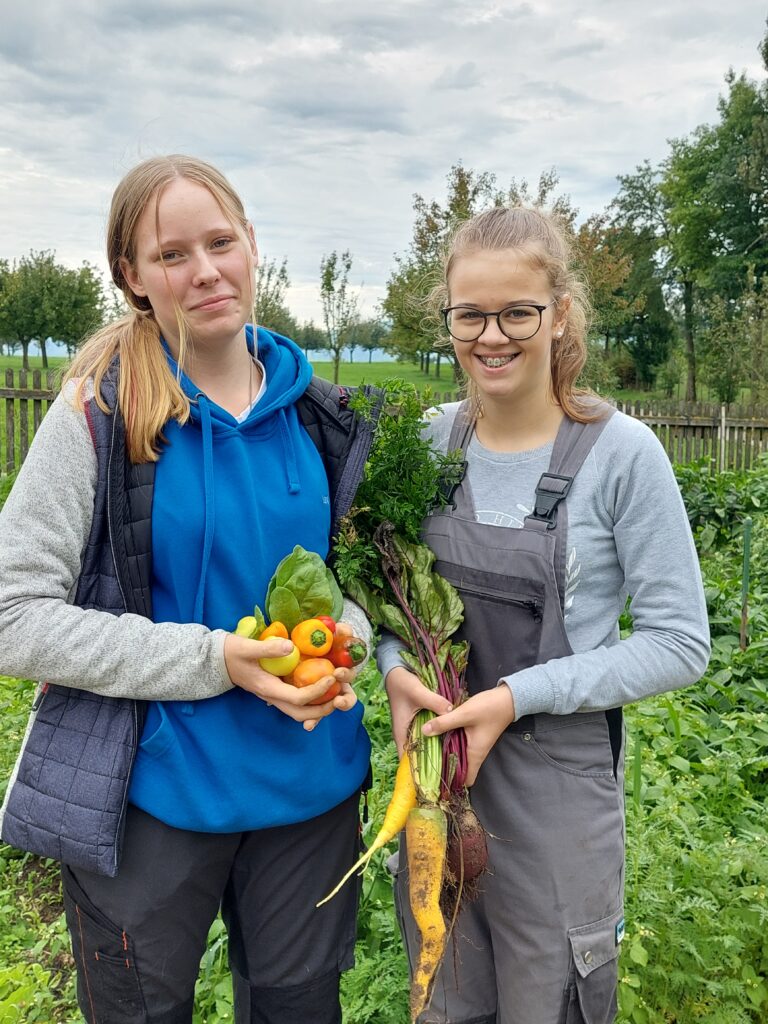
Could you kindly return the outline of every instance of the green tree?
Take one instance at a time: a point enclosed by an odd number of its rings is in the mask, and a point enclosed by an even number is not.
[[[85,262],[78,270],[69,269],[57,263],[53,251],[31,251],[28,256],[21,257],[5,275],[0,293],[0,336],[21,344],[24,368],[29,369],[28,353],[30,344],[34,339],[40,345],[43,367],[48,367],[46,345],[48,339],[65,342],[70,350],[103,321],[105,302],[102,286],[96,271]]]
[[[264,258],[258,265],[256,273],[256,292],[254,308],[256,323],[270,330],[291,338],[295,336],[297,325],[286,304],[286,293],[290,285],[286,257],[279,263],[274,259]]]
[[[385,347],[390,333],[389,328],[382,320],[374,318],[360,321],[350,329],[349,346],[359,347],[368,352],[368,363],[372,362],[372,356],[374,351]]]
[[[327,337],[324,329],[311,320],[303,324],[298,325],[294,337],[295,342],[302,347],[306,354],[312,351],[321,351],[325,349],[327,345]]]
[[[339,255],[335,250],[330,255],[322,257],[320,267],[320,294],[324,325],[327,339],[326,348],[331,352],[334,366],[334,382],[338,384],[340,359],[351,329],[358,321],[358,296],[350,290],[349,277],[352,265],[352,257],[348,249]]]

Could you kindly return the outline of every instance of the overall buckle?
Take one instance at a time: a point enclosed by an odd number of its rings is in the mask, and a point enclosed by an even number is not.
[[[557,521],[557,506],[567,497],[574,478],[550,473],[543,473],[536,488],[534,509],[528,518],[547,523],[547,529],[554,529]]]

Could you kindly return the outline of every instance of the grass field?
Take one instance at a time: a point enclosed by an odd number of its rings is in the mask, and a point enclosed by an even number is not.
[[[430,387],[435,394],[455,393],[457,388],[451,367],[443,362],[439,378],[435,377],[434,372],[428,375],[422,372],[417,364],[390,361],[369,363],[363,360],[351,363],[347,361],[340,364],[339,384],[351,386],[366,383],[375,384],[389,378],[397,377],[413,383],[420,390]],[[310,358],[315,372],[318,376],[331,380],[333,376],[333,364],[329,361],[314,361]],[[22,366],[21,356],[12,356],[0,355],[0,375],[7,369],[20,370]],[[49,370],[61,369],[67,362],[66,358],[49,358]],[[41,357],[30,357],[30,369],[42,369]]]

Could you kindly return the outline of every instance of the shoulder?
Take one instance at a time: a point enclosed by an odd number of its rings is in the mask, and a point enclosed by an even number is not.
[[[594,446],[592,454],[605,507],[614,516],[638,502],[649,505],[649,495],[659,509],[667,502],[680,502],[679,490],[672,465],[661,443],[649,426],[639,420],[617,411],[612,415]]]
[[[650,427],[641,420],[615,410],[595,444],[595,453],[627,463],[639,457],[667,458],[663,447]]]
[[[458,411],[462,403],[458,402],[439,404],[427,410],[424,415],[423,434],[425,438],[431,441],[434,448],[441,451],[447,451],[451,431]]]

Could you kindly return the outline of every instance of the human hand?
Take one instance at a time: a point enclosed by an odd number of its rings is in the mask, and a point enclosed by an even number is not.
[[[403,667],[395,667],[386,674],[385,686],[390,704],[393,736],[397,747],[398,757],[402,756],[410,724],[417,711],[423,708],[433,711],[437,716],[451,711],[452,706],[449,701],[437,693],[428,689],[415,674]]]
[[[229,677],[234,684],[254,694],[295,720],[304,724],[305,729],[312,730],[319,720],[337,710],[349,710],[358,700],[351,687],[351,672],[347,669],[338,669],[314,683],[305,687],[298,688],[261,668],[259,662],[261,658],[283,656],[292,650],[291,641],[280,638],[273,638],[263,641],[254,640],[229,633],[224,642],[224,658]],[[342,684],[341,692],[331,701],[317,705],[310,704],[325,694],[335,678]]]
[[[484,761],[503,732],[515,719],[514,697],[508,685],[502,684],[492,689],[482,691],[470,697],[454,710],[441,715],[422,726],[423,735],[440,735],[452,729],[463,727],[467,740],[468,770],[466,784],[472,786]]]

